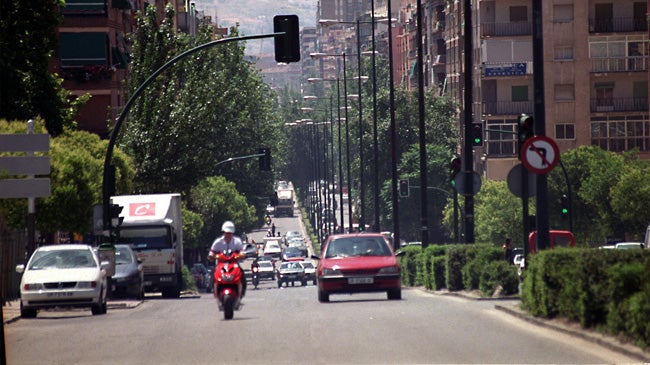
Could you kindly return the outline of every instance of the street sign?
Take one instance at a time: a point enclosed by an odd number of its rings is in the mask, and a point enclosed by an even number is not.
[[[21,152],[44,151],[49,151],[49,134],[0,134],[0,152]]]
[[[27,175],[27,178],[4,178],[0,179],[0,199],[27,198],[47,197],[51,195],[50,178],[34,178],[34,175],[46,175],[50,174],[50,156],[33,156],[35,151],[49,151],[49,134],[0,134],[0,152],[26,152],[27,156],[4,156],[0,157],[0,174],[7,175]]]
[[[5,199],[10,198],[47,197],[51,195],[50,180],[49,178],[31,178],[27,179],[0,179],[0,199]]]
[[[507,179],[507,183],[508,187],[512,194],[518,197],[522,197],[522,169],[528,174],[528,197],[533,197],[536,193],[536,182],[537,178],[533,173],[526,169],[524,167],[522,164],[517,164],[512,168],[508,174]]]
[[[530,171],[536,174],[543,174],[547,173],[555,167],[559,161],[560,156],[559,149],[554,140],[542,135],[529,138],[522,146],[521,157],[523,165]]]
[[[467,173],[461,171],[456,174],[454,178],[455,183],[454,187],[459,194],[466,195],[473,195],[479,192],[481,187],[481,182],[480,175],[474,171],[472,174],[472,179],[473,183],[471,189],[471,191],[465,187],[465,177]]]
[[[0,173],[6,173],[14,175],[46,175],[50,174],[50,156],[6,156],[4,157],[0,157]]]

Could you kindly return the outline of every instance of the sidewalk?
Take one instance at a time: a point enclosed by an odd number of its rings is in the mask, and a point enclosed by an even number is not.
[[[3,324],[9,324],[14,322],[20,319],[20,300],[14,300],[6,303],[3,307]],[[126,309],[131,309],[137,307],[144,302],[141,300],[122,299],[118,300],[109,300],[107,303],[107,310]]]

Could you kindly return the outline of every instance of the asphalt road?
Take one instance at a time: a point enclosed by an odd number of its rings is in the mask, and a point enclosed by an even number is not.
[[[277,288],[273,281],[263,281],[258,289],[249,289],[243,308],[236,312],[233,320],[225,321],[210,293],[173,300],[149,298],[141,305],[131,309],[112,310],[105,316],[92,316],[89,311],[44,312],[34,319],[23,319],[5,326],[9,364],[285,364],[470,363],[628,363],[636,361],[589,342],[529,324],[494,309],[494,303],[435,295],[415,289],[404,290],[402,301],[387,301],[384,294],[332,295],[332,303],[319,303],[314,285]]]

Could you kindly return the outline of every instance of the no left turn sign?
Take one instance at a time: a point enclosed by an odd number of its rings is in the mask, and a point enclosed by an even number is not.
[[[523,144],[521,153],[522,159],[522,164],[530,171],[537,174],[543,174],[547,173],[555,167],[559,161],[560,156],[559,149],[554,140],[545,136],[533,136]]]

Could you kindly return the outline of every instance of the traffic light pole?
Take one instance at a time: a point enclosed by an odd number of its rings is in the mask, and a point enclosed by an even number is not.
[[[545,136],[545,110],[544,81],[543,28],[542,15],[542,0],[532,0],[532,18],[533,28],[532,32],[533,62],[534,108],[535,123],[534,126],[535,134],[541,136]],[[550,247],[548,192],[548,185],[547,174],[538,174],[536,184],[536,219],[537,241],[537,251]]]

